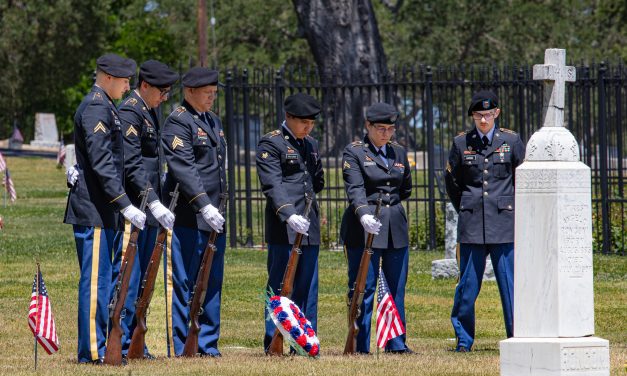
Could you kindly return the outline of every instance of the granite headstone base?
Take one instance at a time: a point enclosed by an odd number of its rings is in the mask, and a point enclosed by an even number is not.
[[[610,372],[609,341],[596,337],[581,337],[579,338],[511,338],[500,342],[500,375],[505,376],[609,376]]]

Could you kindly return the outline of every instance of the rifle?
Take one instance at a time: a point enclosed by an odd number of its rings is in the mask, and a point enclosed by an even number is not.
[[[372,245],[374,238],[374,234],[369,233],[367,238],[365,248],[360,263],[356,279],[352,288],[353,294],[349,304],[348,319],[348,332],[343,355],[354,354],[356,351],[356,340],[359,330],[357,320],[361,313],[361,305],[363,301],[367,276],[371,257],[373,253],[372,249]],[[375,211],[375,217],[378,219],[382,205],[382,192],[380,192],[377,201],[377,205]]]
[[[144,275],[144,278],[141,284],[141,288],[135,303],[136,310],[135,314],[137,323],[133,333],[127,356],[130,359],[143,359],[144,355],[145,341],[145,335],[148,329],[146,323],[146,317],[148,314],[148,308],[153,294],[162,254],[166,246],[166,239],[168,231],[166,228],[160,227],[150,260]],[[168,209],[173,213],[176,206],[179,195],[179,186],[178,182],[174,190],[170,195],[172,198]]]
[[[200,325],[198,321],[198,317],[202,312],[202,305],[205,299],[213,259],[216,249],[215,244],[218,232],[212,229],[209,236],[208,242],[204,251],[202,261],[198,273],[190,305],[190,325],[184,347],[182,356],[187,357],[195,357],[198,351],[198,336],[200,329]],[[219,212],[223,215],[228,199],[228,194],[223,192],[220,196]]]
[[[129,242],[126,249],[122,260],[119,274],[116,283],[115,291],[112,300],[108,306],[109,312],[109,318],[111,322],[111,329],[107,339],[104,363],[110,365],[122,365],[122,345],[121,341],[123,333],[121,325],[121,315],[125,302],[128,291],[130,278],[137,251],[137,241],[140,230],[138,227],[132,226]],[[150,186],[147,186],[145,190],[140,193],[142,200],[139,208],[143,213],[146,207]]]
[[[300,256],[302,252],[301,247],[302,240],[304,235],[300,233],[297,233],[284,274],[280,289],[280,295],[284,297],[290,298],[292,294],[293,290],[294,279]],[[283,355],[283,336],[277,327],[274,333],[272,340],[267,350],[267,354],[273,356],[279,356]],[[305,194],[306,204],[303,216],[308,219],[312,204],[313,199],[309,194]]]

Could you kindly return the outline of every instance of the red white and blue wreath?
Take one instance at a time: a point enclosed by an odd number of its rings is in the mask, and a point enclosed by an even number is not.
[[[300,355],[304,355],[316,358],[319,354],[319,341],[313,328],[310,322],[295,303],[286,297],[275,295],[269,298],[268,304],[271,317],[273,321],[283,336]]]

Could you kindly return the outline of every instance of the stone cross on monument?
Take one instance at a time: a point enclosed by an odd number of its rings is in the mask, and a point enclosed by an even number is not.
[[[594,336],[594,311],[592,254],[591,179],[590,168],[579,161],[579,150],[576,140],[564,126],[564,114],[565,82],[575,82],[575,69],[565,65],[565,49],[546,49],[545,64],[533,66],[534,79],[544,81],[544,126],[531,137],[527,145],[525,162],[516,169],[515,194],[514,337],[500,342],[501,375],[579,375],[594,376],[609,375],[609,341]]]

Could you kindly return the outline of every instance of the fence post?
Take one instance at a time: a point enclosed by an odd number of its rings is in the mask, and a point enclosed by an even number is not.
[[[275,78],[275,107],[276,115],[275,113],[276,121],[276,127],[280,127],[283,121],[283,103],[282,105],[283,99],[283,83],[282,70],[277,68]]]
[[[234,151],[235,131],[233,103],[233,73],[229,70],[227,73],[225,90],[226,96],[225,102],[226,112],[227,133],[228,139],[231,143],[232,146],[227,148],[228,167],[228,188],[229,200],[228,204],[229,208],[229,241],[230,247],[236,247],[237,239],[236,209],[235,188],[235,158]]]
[[[614,79],[615,91],[615,97],[616,110],[615,114],[617,135],[616,140],[617,140],[618,184],[618,194],[622,199],[624,196],[623,171],[624,168],[623,163],[624,154],[623,145],[622,108],[623,101],[622,96],[621,84],[622,78],[621,76],[622,68],[620,64],[615,71]]]
[[[429,223],[429,232],[428,249],[432,250],[435,249],[436,233],[435,202],[435,194],[434,190],[435,178],[435,159],[433,123],[433,108],[432,97],[433,93],[432,80],[432,71],[430,66],[427,66],[425,76],[425,98],[426,102],[423,110],[426,114],[428,161],[428,201]]]
[[[518,99],[517,103],[518,111],[518,130],[521,138],[525,143],[527,139],[526,137],[526,133],[524,117],[524,104],[525,100],[524,91],[524,71],[521,66],[518,70],[517,78],[518,82]]]
[[[244,133],[244,153],[245,175],[245,187],[246,233],[245,247],[253,247],[253,242],[252,233],[253,229],[252,218],[252,204],[251,181],[251,166],[250,157],[251,153],[250,136],[249,96],[248,75],[248,70],[244,68],[242,76],[242,86],[243,104],[242,109],[243,113]]]
[[[608,158],[607,147],[606,98],[605,91],[605,74],[607,68],[604,62],[600,63],[598,71],[598,108],[599,130],[599,147],[597,153],[600,162],[601,194],[602,237],[603,235],[602,253],[607,254],[610,250],[611,234],[610,236],[609,219],[608,187],[607,156]]]

